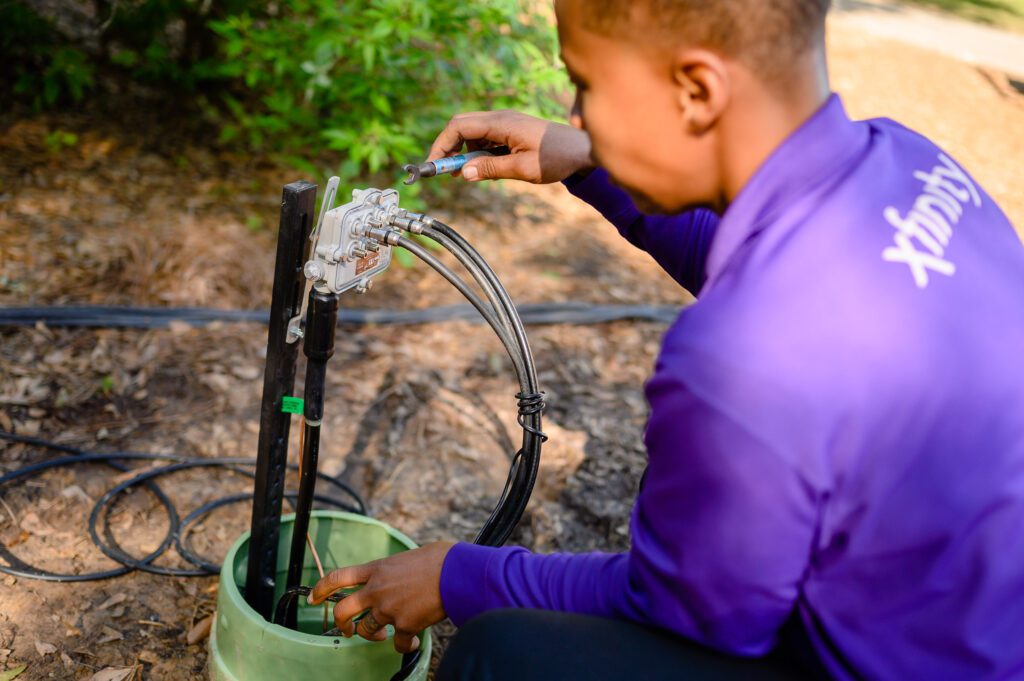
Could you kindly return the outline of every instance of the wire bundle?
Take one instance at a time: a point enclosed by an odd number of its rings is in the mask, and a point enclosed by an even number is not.
[[[522,320],[509,295],[485,260],[465,239],[449,226],[427,216],[408,214],[417,232],[437,242],[462,264],[485,295],[487,302],[480,298],[465,281],[422,246],[404,235],[397,240],[397,245],[408,250],[442,275],[476,308],[498,336],[512,361],[520,387],[516,396],[518,403],[518,421],[523,431],[522,445],[513,457],[508,477],[498,502],[474,541],[481,545],[500,546],[508,539],[522,515],[531,495],[539,467],[542,443],[548,439],[541,429],[541,415],[545,407],[543,392],[539,390],[535,365]]]

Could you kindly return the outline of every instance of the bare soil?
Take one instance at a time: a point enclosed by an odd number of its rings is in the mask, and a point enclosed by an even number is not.
[[[202,141],[169,132],[156,113],[113,118],[86,113],[7,117],[0,132],[0,305],[112,304],[262,308],[268,307],[279,191],[296,176],[259,159],[208,151]],[[489,330],[479,325],[456,322],[410,327],[342,328],[330,376],[321,470],[352,480],[369,502],[372,514],[424,542],[439,538],[470,539],[500,491],[511,453],[491,424],[495,416],[516,440],[512,371]],[[1,329],[0,337],[0,428],[99,450],[171,451],[209,457],[252,456],[255,451],[265,328],[222,324],[202,329],[178,325],[168,330]],[[585,327],[531,327],[530,336],[549,403],[544,426],[550,437],[539,487],[514,541],[541,551],[622,550],[628,545],[628,514],[645,461],[641,437],[647,411],[642,392],[664,328],[652,323],[616,323]],[[21,679],[85,679],[104,668],[137,666],[135,679],[202,679],[207,656],[202,643],[189,645],[185,634],[213,608],[216,578],[175,579],[135,573],[102,583],[58,584],[19,579],[0,580],[0,670],[29,664]],[[1000,203],[1020,230],[1024,222],[1024,104],[1005,79],[921,50],[885,42],[848,29],[838,20],[831,27],[834,84],[855,116],[889,115],[929,135],[958,157]],[[513,187],[470,191],[438,214],[459,229],[486,255],[517,302],[572,301],[686,304],[691,300],[643,254],[626,245],[591,209],[576,202],[561,187]],[[118,475],[102,465],[54,472],[2,490],[0,541],[26,562],[57,571],[84,571],[112,566],[86,539],[87,511]],[[426,267],[393,268],[368,296],[343,300],[349,306],[404,308],[459,302],[457,293]],[[113,533],[139,555],[156,546],[167,528],[161,509],[146,492],[129,493],[111,516]],[[163,485],[183,514],[215,496],[249,489],[249,480],[225,472],[178,474]],[[235,505],[213,515],[197,534],[196,547],[217,559],[248,525],[248,507]],[[50,455],[31,448],[0,444],[0,470],[8,471]],[[57,129],[76,132],[80,142],[58,152],[45,139]],[[439,625],[442,642],[452,627]],[[173,554],[161,562],[183,565]]]

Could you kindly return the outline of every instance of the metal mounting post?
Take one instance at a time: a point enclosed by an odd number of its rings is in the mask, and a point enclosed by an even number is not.
[[[286,343],[288,323],[301,309],[305,279],[301,270],[308,257],[309,239],[315,209],[316,185],[299,181],[284,186],[283,192],[272,298],[259,432],[245,596],[250,606],[269,621],[273,612],[280,522],[287,460],[290,414],[282,413],[282,398],[291,395],[294,387],[298,345]]]
[[[306,550],[306,540],[314,495],[323,411],[327,363],[334,353],[335,337],[339,303],[338,294],[321,292],[314,289],[310,291],[303,348],[307,361],[304,394],[304,448],[301,454],[301,473],[294,521],[286,588],[299,586],[302,582]],[[296,629],[297,605],[293,599],[289,604],[284,618],[285,626]]]

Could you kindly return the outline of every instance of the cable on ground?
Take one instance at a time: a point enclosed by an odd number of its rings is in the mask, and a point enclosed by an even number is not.
[[[0,439],[62,452],[71,455],[28,465],[0,476],[0,486],[52,469],[89,463],[102,463],[124,473],[133,470],[118,462],[127,461],[171,461],[168,465],[141,470],[138,474],[108,490],[92,507],[88,524],[90,538],[99,550],[120,565],[112,569],[79,574],[46,571],[27,564],[12,554],[8,547],[0,545],[0,557],[8,564],[0,566],[0,573],[24,578],[60,582],[81,582],[112,578],[137,570],[170,576],[203,576],[220,573],[220,566],[196,554],[190,542],[191,530],[201,520],[216,509],[251,498],[251,493],[227,496],[207,502],[190,513],[182,520],[175,506],[155,481],[163,475],[196,468],[221,467],[252,478],[253,473],[241,467],[255,466],[255,458],[235,458],[207,459],[171,454],[157,454],[133,452],[116,452],[98,453],[0,430]],[[140,485],[145,486],[162,505],[168,518],[167,532],[156,549],[142,557],[130,556],[115,540],[107,522],[111,508],[121,493]],[[341,480],[318,471],[317,477],[344,495],[344,500],[318,495],[315,499],[322,504],[366,516],[366,504],[356,491]],[[161,566],[153,563],[174,546],[177,553],[196,568],[180,568]],[[286,499],[294,499],[296,492],[286,492]],[[289,469],[296,470],[297,466],[289,464]],[[99,529],[100,525],[104,528],[102,538]]]
[[[182,322],[199,328],[215,322],[268,324],[269,312],[265,310],[223,310],[199,308],[173,308],[94,306],[59,306],[55,307],[14,307],[0,308],[0,327],[32,327],[39,323],[54,327],[127,328],[166,328],[173,322]],[[678,315],[679,307],[663,305],[614,305],[565,302],[520,305],[518,310],[524,324],[533,325],[567,324],[576,325],[599,324],[625,320],[671,323]],[[410,310],[374,309],[339,309],[339,325],[413,325],[453,321],[480,322],[479,312],[471,305],[447,305]]]

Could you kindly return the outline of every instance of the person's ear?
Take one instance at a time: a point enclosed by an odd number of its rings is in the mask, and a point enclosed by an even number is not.
[[[686,131],[697,136],[702,135],[714,127],[726,107],[729,97],[729,85],[726,68],[718,56],[705,50],[687,50],[679,54],[673,65],[673,78],[676,88],[678,102]]]

